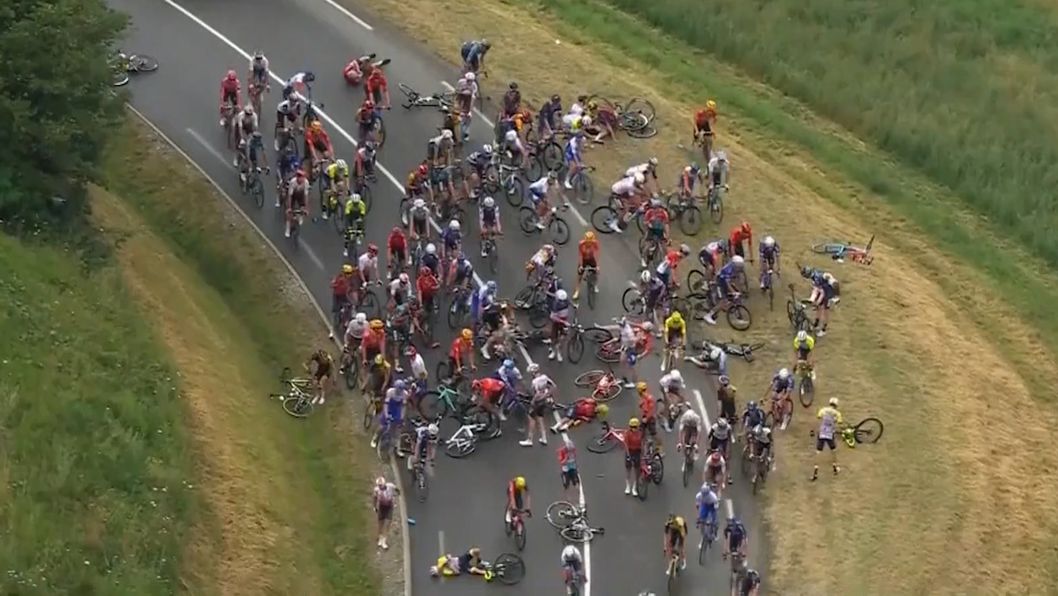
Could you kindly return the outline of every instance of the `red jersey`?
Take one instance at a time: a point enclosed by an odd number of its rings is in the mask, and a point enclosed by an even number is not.
[[[579,243],[578,246],[580,257],[582,263],[586,260],[593,260],[597,262],[597,259],[599,251],[599,245],[598,240],[591,240],[591,241],[582,239]]]
[[[417,292],[424,303],[431,298],[439,288],[439,280],[433,275],[420,275],[416,278],[416,286]]]
[[[238,78],[231,80],[226,77],[222,79],[221,86],[221,100],[223,102],[225,95],[235,94],[236,98],[236,103],[240,104],[239,94],[241,89],[241,85]]]
[[[738,226],[731,231],[729,239],[732,246],[739,246],[743,241],[748,241],[751,248],[752,246],[752,232],[747,233],[742,230],[741,226]]]
[[[708,108],[704,108],[697,111],[695,115],[695,124],[698,129],[704,129],[716,119],[717,115],[716,110]]]
[[[590,398],[586,398],[577,401],[574,405],[574,419],[591,419],[595,416],[597,407],[596,400]]]
[[[322,128],[317,132],[310,127],[305,132],[305,140],[307,144],[313,147],[331,149],[331,142],[327,133]]]
[[[387,87],[387,81],[382,70],[376,69],[370,74],[365,83],[367,91],[371,93],[378,91],[384,91]]]
[[[655,416],[656,412],[656,403],[653,397],[648,392],[640,397],[639,403],[640,415],[641,419],[645,422],[652,420]]]
[[[644,222],[648,224],[654,223],[667,224],[669,221],[669,215],[666,209],[659,207],[651,208],[644,214]]]
[[[460,337],[458,337],[452,341],[449,353],[449,357],[459,363],[461,363],[463,358],[466,357],[471,347],[471,343],[465,341]]]
[[[641,429],[628,429],[624,436],[624,442],[627,453],[638,453],[641,451],[642,447],[643,434]]]
[[[349,293],[350,285],[350,276],[345,275],[344,273],[340,273],[332,280],[331,285],[334,296],[344,296]]]
[[[492,398],[497,396],[505,390],[506,386],[504,382],[493,377],[487,377],[480,380],[480,390],[479,390],[483,397]]]
[[[384,330],[374,331],[376,330],[370,330],[364,334],[361,344],[365,352],[370,350],[381,351],[382,343],[385,337]]]
[[[406,248],[406,237],[402,231],[391,231],[388,237],[387,244],[390,251],[404,251]]]

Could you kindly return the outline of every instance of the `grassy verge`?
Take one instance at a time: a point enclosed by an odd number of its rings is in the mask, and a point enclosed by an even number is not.
[[[833,269],[846,293],[831,333],[818,345],[820,399],[838,396],[850,420],[876,414],[887,423],[882,445],[840,453],[847,472],[840,478],[808,484],[814,452],[811,412],[798,408],[793,424],[780,439],[780,468],[767,490],[765,512],[774,548],[768,583],[777,593],[966,593],[1033,590],[1033,577],[1058,578],[1058,562],[1042,553],[1053,552],[1058,498],[1036,488],[1058,478],[1052,466],[1058,459],[1042,448],[1057,417],[1045,388],[1056,373],[1057,319],[1049,306],[1057,296],[1054,278],[1016,246],[996,241],[989,224],[960,210],[959,200],[901,170],[838,127],[818,120],[799,106],[616,11],[595,3],[552,0],[545,4],[480,0],[423,4],[380,0],[383,14],[450,60],[463,40],[474,37],[506,40],[511,22],[519,23],[517,39],[499,44],[489,56],[491,81],[518,80],[533,104],[556,91],[567,99],[587,90],[623,100],[632,94],[649,98],[657,108],[661,134],[645,144],[623,139],[587,157],[600,173],[596,188],[652,153],[660,159],[666,183],[693,157],[678,144],[687,140],[684,125],[695,105],[716,89],[723,110],[722,145],[733,156],[732,187],[724,229],[707,228],[697,242],[723,234],[741,217],[751,221],[757,233],[772,232],[783,246],[787,273],[795,260]],[[747,335],[767,341],[773,349],[756,364],[736,370],[735,379],[746,399],[759,397],[773,369],[789,363],[790,332],[784,316],[753,298],[754,330]],[[810,256],[807,247],[825,237],[864,238],[879,232],[874,266],[839,265]],[[994,415],[997,394],[1008,409],[1034,411],[1031,421]],[[1017,537],[1000,549],[993,548],[1000,534]],[[723,340],[735,333],[694,328]],[[1000,435],[1010,442],[1000,449],[991,438]]]
[[[326,345],[326,332],[300,287],[257,237],[200,176],[141,125],[129,124],[109,151],[106,163],[106,192],[98,191],[93,198],[94,216],[109,233],[123,238],[118,254],[124,276],[142,311],[154,324],[178,370],[187,400],[188,430],[195,448],[200,487],[211,516],[189,528],[181,577],[193,591],[256,594],[382,593],[381,576],[373,567],[372,521],[366,504],[375,470],[370,455],[356,439],[347,401],[338,399],[305,422],[286,417],[278,403],[267,399],[283,366],[297,368],[311,350]]]
[[[72,253],[45,246],[31,246],[0,234],[0,338],[0,461],[0,568],[5,569],[0,585],[5,594],[82,593],[162,594],[175,592],[189,523],[205,519],[188,438],[182,424],[183,393],[173,369],[147,323],[137,312],[116,268],[108,265],[85,271]]]

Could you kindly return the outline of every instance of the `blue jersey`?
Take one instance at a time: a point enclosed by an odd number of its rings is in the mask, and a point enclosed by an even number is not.
[[[777,393],[781,393],[787,391],[792,391],[794,387],[794,380],[792,376],[788,376],[785,380],[781,379],[779,375],[775,375],[772,380],[772,389]]]
[[[564,148],[564,155],[566,163],[575,162],[579,163],[581,160],[581,154],[582,136],[576,135],[569,139]]]
[[[720,268],[717,274],[718,279],[724,282],[730,282],[737,276],[738,270],[734,262],[730,262]]]
[[[439,257],[435,254],[423,254],[421,260],[421,264],[429,268],[436,274],[439,268]]]
[[[292,152],[288,152],[280,157],[278,165],[282,178],[287,178],[295,172],[301,164],[296,153]]]
[[[759,254],[762,261],[770,263],[774,263],[775,260],[780,253],[780,247],[777,242],[773,246],[769,247],[761,243],[759,247]]]
[[[763,409],[759,408],[749,409],[747,408],[742,417],[744,425],[751,428],[761,425],[765,422],[765,414]]]
[[[387,419],[393,422],[401,422],[406,396],[405,392],[393,388],[387,390],[384,401],[386,416]]]
[[[491,226],[496,225],[498,209],[494,205],[491,209],[483,207],[480,208],[480,217],[483,224]]]
[[[446,227],[441,234],[444,245],[448,248],[456,248],[461,241],[461,231],[451,229]]]

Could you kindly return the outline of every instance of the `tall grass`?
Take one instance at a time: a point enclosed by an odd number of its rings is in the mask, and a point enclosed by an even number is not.
[[[1051,265],[1058,268],[1058,208],[1052,198],[1058,182],[1058,108],[1052,98],[1058,97],[1058,13],[1017,0],[938,0],[934,2],[851,0],[712,0],[706,3],[690,0],[604,0],[691,44],[714,54],[810,105],[813,109],[890,152],[905,167],[914,168],[955,191],[970,207],[999,225]]]
[[[191,483],[190,456],[181,427],[182,411],[173,375],[113,266],[99,268],[86,275],[69,251],[24,244],[0,235],[0,365],[0,570],[0,589],[5,593],[155,594],[176,592],[183,535],[197,506]]]

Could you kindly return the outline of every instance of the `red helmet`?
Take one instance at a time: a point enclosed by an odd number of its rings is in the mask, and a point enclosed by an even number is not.
[[[376,255],[378,252],[378,248],[376,244],[369,244],[368,248],[368,252],[373,255]]]
[[[422,266],[419,271],[419,276],[427,276],[432,275],[432,271],[429,267],[425,266]]]
[[[400,234],[402,233],[402,229],[399,225],[393,227],[392,232],[394,234]]]
[[[746,234],[750,234],[751,232],[751,227],[749,223],[745,221],[743,221],[740,226],[742,233]]]
[[[298,169],[295,175],[299,178],[305,178],[306,174],[304,170],[302,169]]]
[[[419,165],[418,170],[420,174],[425,176],[429,173],[429,169],[427,165],[427,164],[424,163]]]
[[[238,80],[237,79],[237,74],[235,70],[229,70],[226,75],[227,80],[232,81]]]

